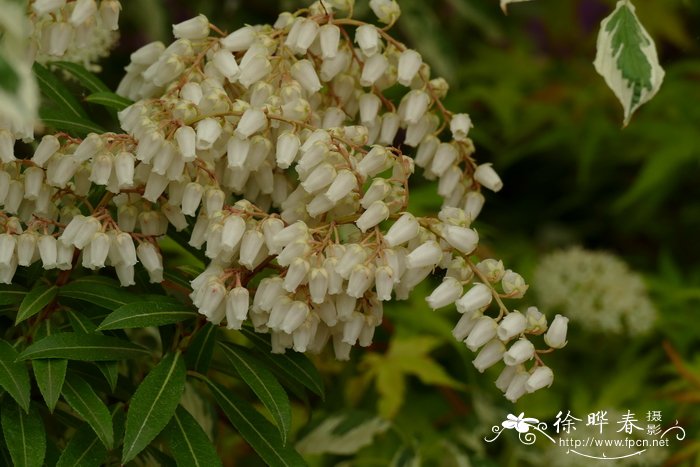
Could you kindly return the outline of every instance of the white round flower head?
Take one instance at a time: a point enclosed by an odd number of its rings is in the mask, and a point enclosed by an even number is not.
[[[549,311],[559,311],[588,331],[619,334],[625,332],[631,335],[644,334],[653,328],[658,313],[650,299],[642,277],[633,271],[619,258],[609,253],[585,250],[579,247],[569,249],[551,253],[543,258],[535,270],[533,284],[543,308]]]

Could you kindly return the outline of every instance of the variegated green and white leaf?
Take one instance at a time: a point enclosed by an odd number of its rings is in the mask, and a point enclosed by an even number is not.
[[[374,437],[384,433],[390,426],[390,422],[379,417],[356,413],[349,413],[328,417],[297,443],[296,448],[299,452],[306,454],[320,454],[327,453],[344,455],[353,454],[373,442]]]
[[[531,1],[532,0],[501,0],[500,4],[502,11],[503,9],[504,14],[507,14],[507,8],[509,4],[514,3],[518,3],[522,2]]]
[[[596,71],[601,75],[623,105],[624,111],[624,126],[628,124],[633,113],[656,94],[662,83],[665,74],[659,63],[656,48],[654,42],[637,17],[634,5],[628,0],[620,0],[612,14],[602,21],[597,43],[597,52],[594,64]]]

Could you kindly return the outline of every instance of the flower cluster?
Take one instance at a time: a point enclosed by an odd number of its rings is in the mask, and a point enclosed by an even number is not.
[[[30,51],[36,62],[43,63],[54,60],[63,60],[78,63],[90,68],[97,69],[95,62],[108,54],[118,38],[118,22],[121,5],[118,0],[33,0],[29,2],[29,17],[32,24]]]
[[[202,248],[210,263],[192,282],[192,302],[209,321],[237,330],[248,320],[258,332],[270,332],[274,353],[289,350],[318,352],[330,342],[338,359],[348,359],[352,345],[369,346],[382,319],[383,301],[407,298],[413,288],[438,270],[446,271],[442,284],[426,299],[433,309],[455,304],[462,316],[453,333],[473,351],[480,350],[473,364],[481,371],[503,360],[506,368],[496,382],[510,400],[551,384],[553,375],[537,355],[566,344],[566,319],[558,316],[547,331],[546,318],[533,307],[524,314],[508,310],[503,300],[521,298],[528,287],[521,276],[491,258],[477,263],[473,258],[480,238],[472,226],[484,203],[483,188],[498,192],[503,184],[490,164],[476,164],[468,134],[472,124],[467,114],[452,114],[441,104],[448,87],[442,78],[433,78],[418,52],[405,47],[383,29],[342,15],[353,6],[349,1],[324,1],[296,14],[282,13],[274,25],[247,26],[225,35],[201,15],[173,26],[173,44],[151,43],[134,52],[117,92],[136,102],[118,114],[125,134],[91,134],[81,140],[62,134],[44,136],[30,159],[16,159],[10,139],[0,140],[0,219],[5,231],[0,237],[1,281],[10,282],[16,268],[41,260],[45,268],[71,269],[79,260],[84,268],[114,267],[123,286],[134,284],[134,267],[140,262],[155,284],[163,280],[164,265],[157,240],[171,230],[187,232],[192,248]],[[417,217],[408,212],[409,181],[417,164],[428,179],[435,179],[444,203],[438,217]],[[392,24],[400,12],[394,0],[373,0],[369,4],[382,22]],[[549,350],[536,351],[526,335],[544,334]],[[383,92],[398,85],[405,91],[396,107]],[[498,317],[490,317],[487,312],[492,302],[498,303]]]
[[[38,102],[38,90],[32,75],[32,60],[27,51],[29,47],[30,23],[26,17],[25,10],[23,3],[10,0],[0,0],[0,32],[0,57],[2,61],[2,85],[0,85],[0,135],[4,138],[6,133],[11,139],[31,139],[36,117]]]
[[[561,312],[589,331],[636,335],[646,333],[653,327],[657,314],[656,310],[649,297],[642,277],[633,271],[618,257],[610,253],[590,251],[577,247],[551,253],[543,258],[535,271],[534,282],[536,291],[543,308]]]
[[[121,6],[119,0],[30,0],[27,4],[6,0],[0,0],[0,7],[3,14],[0,23],[3,32],[0,36],[0,54],[7,63],[3,70],[9,86],[0,88],[0,148],[7,156],[15,139],[20,139],[28,142],[32,140],[37,122],[36,113],[39,100],[39,93],[32,72],[33,62],[44,63],[58,60],[79,63],[89,69],[100,70],[96,62],[108,54],[118,38],[118,23]]]

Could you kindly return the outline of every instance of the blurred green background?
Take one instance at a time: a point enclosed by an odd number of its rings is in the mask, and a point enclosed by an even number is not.
[[[458,316],[454,309],[430,312],[423,299],[431,288],[415,290],[410,301],[387,305],[387,319],[370,351],[356,350],[349,365],[323,359],[317,361],[327,379],[329,397],[297,405],[300,447],[316,465],[438,465],[442,466],[537,465],[593,465],[595,461],[554,451],[544,441],[526,447],[508,433],[491,445],[482,441],[507,413],[522,413],[551,423],[559,410],[569,410],[578,417],[602,409],[620,412],[635,411],[640,419],[649,410],[663,410],[665,427],[677,420],[688,433],[684,442],[673,440],[670,447],[619,463],[647,465],[700,465],[700,107],[700,2],[688,0],[634,0],[638,15],[655,41],[667,76],[658,96],[639,110],[628,127],[622,128],[622,109],[592,65],[599,22],[616,6],[613,0],[539,0],[511,5],[508,16],[503,15],[496,0],[399,0],[403,13],[393,31],[401,40],[420,51],[435,73],[449,80],[448,109],[469,113],[475,124],[472,134],[479,162],[492,162],[506,184],[500,194],[487,194],[487,204],[477,226],[483,241],[481,254],[500,258],[530,282],[543,255],[571,245],[614,253],[643,277],[659,316],[651,332],[643,336],[597,332],[571,322],[568,347],[544,360],[556,370],[554,387],[522,398],[514,408],[493,385],[498,370],[480,376],[471,365],[473,355],[449,333]],[[202,12],[228,32],[244,24],[272,23],[279,12],[305,6],[306,2],[286,0],[209,0],[189,1],[123,0],[122,38],[102,77],[116,86],[131,51],[152,40],[171,41],[170,25]],[[433,184],[417,181],[412,189],[413,209],[420,214],[435,213],[441,205]],[[246,465],[245,456],[239,457],[236,437],[231,437],[229,465]],[[357,1],[356,16],[373,20],[365,1]],[[528,293],[526,303],[536,305],[536,294]]]

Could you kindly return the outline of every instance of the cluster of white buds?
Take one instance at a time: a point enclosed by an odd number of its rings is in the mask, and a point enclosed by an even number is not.
[[[507,309],[501,300],[521,298],[528,287],[521,276],[494,260],[472,262],[479,238],[472,225],[484,205],[483,187],[497,192],[503,184],[491,165],[474,162],[469,115],[450,113],[441,102],[448,89],[444,79],[432,78],[419,53],[406,47],[380,28],[336,13],[352,10],[350,1],[325,1],[295,14],[283,13],[273,26],[246,26],[230,34],[222,33],[202,15],[173,26],[176,39],[170,46],[153,42],[134,52],[117,92],[136,101],[118,114],[125,134],[91,134],[81,141],[63,134],[43,137],[31,159],[16,159],[11,144],[0,143],[0,217],[7,227],[0,250],[10,263],[22,265],[46,256],[45,267],[67,267],[66,258],[92,269],[113,265],[123,286],[133,284],[134,266],[140,261],[154,283],[163,279],[163,262],[156,241],[170,230],[187,230],[192,248],[202,248],[210,263],[192,282],[192,302],[209,321],[238,330],[248,319],[257,331],[271,333],[273,350],[320,351],[330,340],[338,359],[348,359],[352,345],[369,346],[383,317],[382,301],[407,298],[414,287],[441,269],[446,279],[427,299],[433,309],[456,303],[462,315],[454,334],[479,354],[474,362],[480,372],[502,359],[508,367],[498,381],[509,399],[551,384],[552,375],[524,335],[545,333],[547,320],[533,308],[524,315]],[[438,180],[438,191],[446,200],[438,216],[418,218],[408,212],[409,182],[416,164],[428,178]],[[383,23],[394,23],[400,11],[393,0],[373,0],[370,5]],[[551,349],[564,346],[567,321],[557,316],[544,337]],[[406,90],[397,107],[383,93],[397,84]],[[501,312],[495,320],[485,312],[494,300]],[[18,241],[30,231],[38,248],[29,253],[31,240]],[[532,358],[536,362],[528,372],[523,365]],[[3,270],[3,280],[10,281],[12,274]],[[103,193],[97,202],[95,196],[95,186]]]
[[[552,370],[544,365],[538,354],[545,353],[566,346],[568,319],[558,314],[549,327],[546,318],[536,307],[529,307],[525,313],[515,310],[509,311],[502,299],[522,297],[528,287],[521,276],[511,270],[505,270],[502,261],[487,258],[473,265],[468,258],[461,257],[454,266],[454,259],[443,281],[427,298],[428,304],[434,309],[454,304],[462,316],[453,330],[454,338],[463,341],[471,351],[478,352],[472,363],[480,373],[500,362],[506,364],[495,383],[513,403],[523,395],[551,385],[554,377]],[[542,334],[549,349],[538,351],[528,337]],[[487,312],[494,301],[498,306],[499,312],[497,317],[490,316]],[[528,370],[525,365],[534,361]],[[465,285],[470,284],[468,290],[464,292]]]
[[[622,259],[608,252],[586,250],[580,247],[573,247],[568,249],[553,252],[542,258],[535,271],[534,278],[534,286],[543,309],[561,312],[588,331],[618,334],[640,335],[649,332],[656,322],[658,313],[648,293],[643,277],[630,269]]]
[[[0,37],[0,52],[7,62],[7,69],[3,71],[15,82],[13,93],[0,88],[0,150],[2,154],[1,162],[6,162],[10,156],[15,140],[32,141],[39,98],[38,88],[32,73],[33,62],[46,63],[59,60],[78,63],[91,70],[100,70],[97,61],[108,54],[118,38],[118,23],[121,6],[119,0],[31,0],[27,2],[2,2],[3,22],[3,33]]]
[[[64,60],[81,64],[92,69],[98,69],[94,62],[108,54],[118,38],[118,23],[121,6],[119,0],[31,0],[28,6],[30,20],[32,24],[30,52],[36,62],[43,63],[58,60]]]

